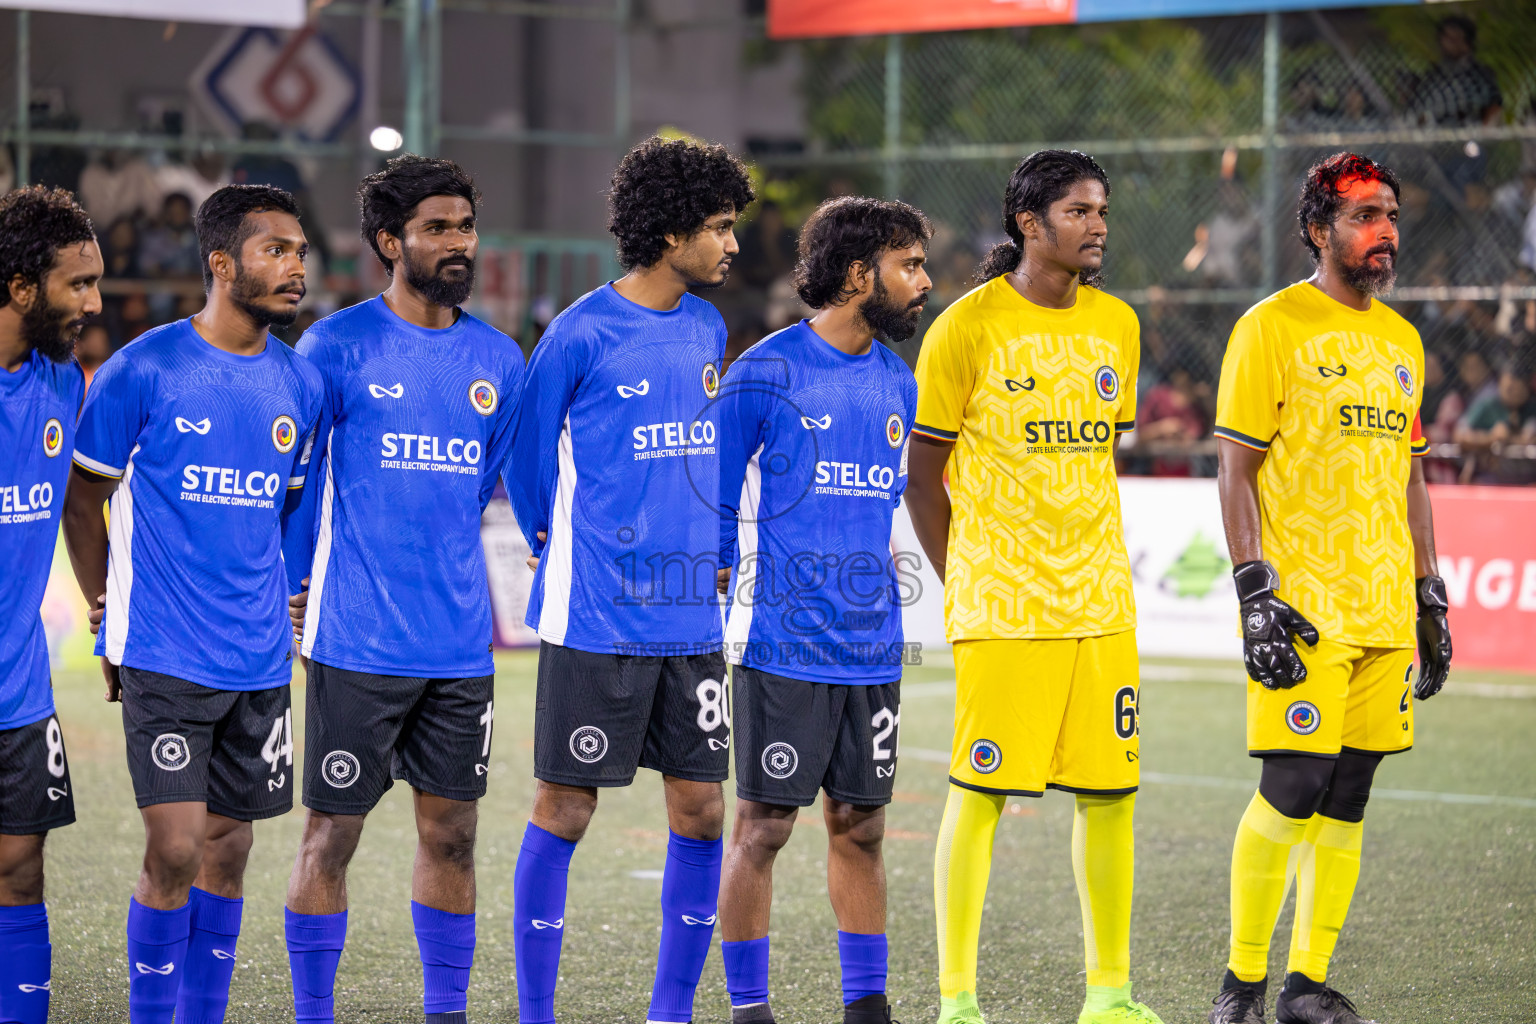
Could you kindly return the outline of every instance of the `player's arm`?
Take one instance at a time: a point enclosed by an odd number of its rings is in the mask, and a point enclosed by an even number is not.
[[[1420,665],[1415,691],[1416,699],[1425,700],[1440,691],[1448,675],[1452,654],[1451,638],[1447,622],[1448,602],[1445,584],[1439,575],[1434,541],[1432,509],[1421,457],[1429,448],[1420,435],[1420,425],[1416,416],[1414,427],[1414,452],[1407,491],[1407,518],[1414,549],[1417,614],[1416,628]]]
[[[526,371],[526,365],[521,350],[511,338],[505,339],[507,352],[501,367],[501,395],[486,447],[486,460],[482,471],[479,498],[482,513],[487,506],[494,492],[497,481],[505,471],[512,449],[518,413],[523,400]]]
[[[944,482],[944,472],[957,439],[975,384],[974,342],[967,330],[946,312],[927,331],[914,373],[917,389],[916,415],[912,429],[905,500],[918,541],[941,583],[945,577],[952,503]]]
[[[519,525],[534,556],[529,565],[535,565],[547,542],[554,487],[558,472],[558,451],[562,429],[579,381],[573,341],[562,336],[556,328],[544,335],[530,359],[523,393],[517,411],[510,452],[502,476]]]
[[[1219,389],[1216,434],[1218,441],[1218,491],[1240,609],[1245,664],[1250,677],[1268,689],[1288,688],[1306,679],[1308,671],[1294,648],[1293,635],[1312,647],[1320,639],[1316,628],[1287,603],[1276,596],[1279,574],[1263,557],[1261,507],[1258,479],[1271,442],[1278,431],[1284,380],[1256,317],[1246,315],[1235,327],[1224,358]]]
[[[108,530],[103,508],[120,481],[86,470],[77,464],[72,467],[67,485],[62,526],[66,549],[78,584],[89,607],[90,632],[97,634],[103,619],[107,588]],[[103,657],[103,670],[107,683],[106,699],[110,702],[119,700],[120,686],[115,669]]]
[[[720,529],[717,586],[720,593],[727,593],[731,573],[737,563],[738,528],[741,499],[748,464],[753,454],[759,450],[768,429],[767,416],[768,385],[756,379],[751,372],[754,360],[746,357],[735,360],[722,383],[717,406],[720,424],[718,452]]]

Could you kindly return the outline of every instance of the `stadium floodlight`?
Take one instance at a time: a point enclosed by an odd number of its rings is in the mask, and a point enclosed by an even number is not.
[[[402,134],[395,128],[385,125],[380,125],[371,131],[369,137],[370,144],[374,149],[384,152],[391,152],[401,148],[404,141]]]

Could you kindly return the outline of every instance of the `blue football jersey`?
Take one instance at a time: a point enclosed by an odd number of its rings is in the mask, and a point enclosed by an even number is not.
[[[316,368],[270,335],[263,354],[243,357],[207,343],[187,319],[148,331],[109,359],[94,377],[81,417],[73,461],[90,472],[121,480],[110,501],[107,603],[95,650],[115,664],[167,674],[219,690],[262,690],[289,681],[292,636],[281,552],[281,528],[289,492],[302,486],[324,391]]]
[[[84,376],[78,363],[55,364],[35,350],[16,372],[0,371],[0,581],[0,690],[0,730],[16,728],[46,718],[54,711],[49,666],[49,653],[40,611],[54,555],[76,425],[84,388]]]
[[[305,526],[290,526],[283,545],[291,591],[297,593],[305,576],[310,578],[302,652],[305,656],[338,668],[387,675],[446,678],[488,675],[493,671],[491,610],[480,522],[509,450],[514,419],[523,389],[524,359],[513,339],[464,312],[448,329],[430,330],[408,323],[378,296],[319,321],[305,333],[298,351],[313,362],[325,381],[325,402],[300,514]]]
[[[720,650],[722,611],[714,583],[718,557],[718,417],[714,408],[726,335],[723,319],[710,303],[688,293],[671,311],[659,312],[628,301],[609,284],[584,295],[554,320],[533,353],[506,482],[518,521],[539,560],[526,621],[547,642],[586,651],[627,654],[678,654]]]
[[[913,374],[895,354],[878,342],[863,355],[848,355],[824,341],[806,321],[766,337],[731,364],[720,395],[722,565],[734,568],[725,644],[729,661],[781,675],[815,682],[869,684],[899,680],[902,670],[901,596],[916,585],[916,565],[902,568],[891,552],[892,519],[907,482],[908,435],[915,417],[917,391]]]

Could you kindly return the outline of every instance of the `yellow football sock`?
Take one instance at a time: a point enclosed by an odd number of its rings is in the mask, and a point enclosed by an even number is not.
[[[1256,792],[1241,820],[1234,844],[1231,872],[1231,911],[1232,929],[1229,968],[1239,980],[1256,983],[1266,977],[1270,939],[1289,884],[1288,865],[1294,847],[1303,840],[1307,821],[1289,818],[1279,813]]]
[[[1287,971],[1298,972],[1319,983],[1326,981],[1327,968],[1341,928],[1347,915],[1360,870],[1363,823],[1338,821],[1318,814],[1309,821],[1297,868],[1296,911]]]
[[[956,1001],[964,992],[973,1006],[976,986],[978,946],[982,911],[989,876],[994,837],[1005,799],[1001,794],[985,794],[951,785],[936,848],[934,882],[939,957],[941,998]]]
[[[1129,937],[1133,880],[1134,847],[1132,830],[1135,795],[1129,794],[1110,797],[1079,795],[1076,799],[1073,834],[1073,864],[1083,919],[1088,987],[1119,988],[1129,982]]]

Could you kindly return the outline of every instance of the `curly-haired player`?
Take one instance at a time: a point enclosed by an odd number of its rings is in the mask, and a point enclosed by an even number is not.
[[[44,844],[48,831],[74,822],[74,806],[63,739],[54,706],[47,643],[40,612],[52,560],[85,380],[72,354],[83,325],[102,308],[97,284],[104,265],[90,219],[68,192],[34,187],[14,190],[0,198],[0,477],[8,484],[0,520],[0,674],[0,937],[0,1020],[42,1024],[48,1013],[52,953],[44,895]]]
[[[1239,825],[1231,865],[1232,932],[1228,971],[1208,1018],[1215,1024],[1262,1024],[1270,938],[1294,870],[1298,899],[1284,987],[1275,1001],[1280,1024],[1361,1024],[1351,1001],[1325,984],[1328,964],[1359,874],[1364,811],[1375,771],[1384,755],[1407,750],[1413,743],[1413,704],[1438,692],[1448,673],[1451,654],[1445,586],[1437,574],[1430,502],[1419,457],[1428,451],[1419,423],[1425,359],[1417,330],[1375,298],[1393,285],[1398,241],[1398,181],[1390,170],[1362,156],[1342,152],[1310,168],[1300,194],[1299,233],[1315,263],[1314,275],[1263,300],[1237,321],[1223,362],[1216,420],[1222,510],[1238,596],[1248,676],[1247,739],[1250,754],[1263,760],[1258,788]],[[1422,661],[1416,684],[1412,676],[1416,643]]]
[[[932,227],[921,212],[903,203],[843,196],[821,204],[801,230],[796,285],[815,316],[766,338],[734,361],[723,385],[720,499],[723,526],[721,564],[735,573],[725,644],[733,681],[737,803],[721,893],[722,952],[734,1024],[772,1024],[768,995],[769,925],[774,860],[793,830],[799,810],[825,792],[823,812],[828,838],[828,893],[837,919],[844,1024],[888,1024],[884,812],[894,791],[903,645],[898,579],[891,553],[892,519],[906,484],[907,446],[916,403],[916,381],[901,359],[874,339],[903,342],[915,332],[932,284],[924,268]],[[814,552],[819,570],[806,573],[806,552]]]
[[[671,833],[662,888],[660,952],[648,1019],[686,1023],[715,923],[729,734],[719,600],[715,592],[719,537],[716,392],[727,333],[719,312],[688,289],[721,285],[737,247],[732,226],[754,195],[745,167],[721,147],[652,137],[630,152],[615,171],[610,195],[611,225],[627,275],[580,298],[552,322],[533,354],[506,480],[518,520],[537,558],[527,621],[541,636],[534,749],[537,792],[516,868],[514,888],[519,1018],[525,1024],[551,1023],[564,919],[567,865],[596,807],[598,787],[628,786],[639,766],[662,773]]]

